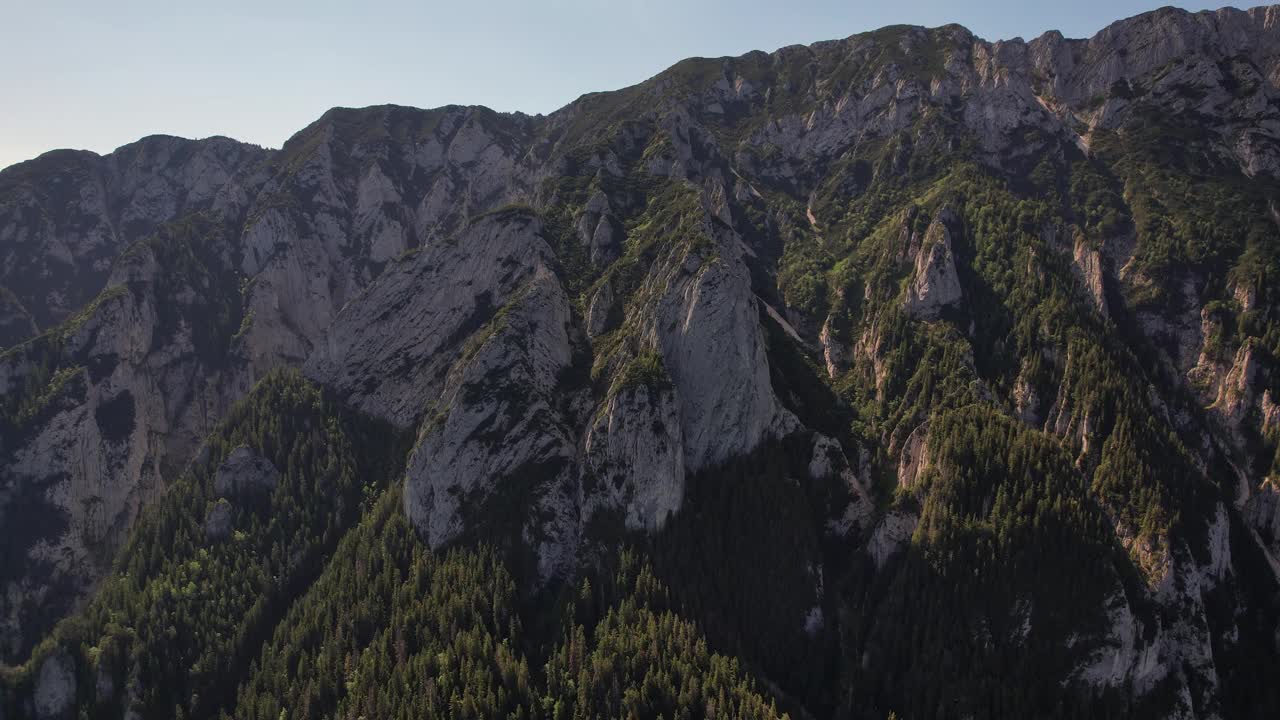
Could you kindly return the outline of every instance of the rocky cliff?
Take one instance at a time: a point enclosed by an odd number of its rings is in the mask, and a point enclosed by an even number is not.
[[[753,457],[814,504],[803,551],[806,616],[778,622],[828,640],[853,668],[905,662],[873,628],[892,624],[909,581],[924,589],[968,563],[1005,580],[1026,569],[1018,541],[1104,559],[1064,570],[1082,597],[1079,627],[1060,626],[1049,587],[1008,582],[1009,594],[969,612],[951,642],[988,648],[1011,617],[1008,642],[1066,659],[1033,667],[1078,695],[1164,717],[1233,717],[1249,696],[1242,658],[1277,657],[1276,615],[1280,316],[1272,281],[1280,266],[1280,7],[1195,13],[1164,9],[1116,23],[1089,40],[983,41],[961,27],[898,27],[743,57],[687,60],[630,89],[587,95],[546,117],[460,107],[333,109],[274,152],[223,140],[147,139],[104,157],[59,151],[0,172],[0,340],[1,344],[0,525],[11,539],[0,574],[4,659],[17,662],[96,586],[139,513],[164,493],[232,405],[273,369],[293,365],[346,406],[414,435],[402,478],[406,518],[431,549],[487,541],[518,557],[530,588],[546,588],[571,577],[619,537],[679,537],[689,513],[731,513],[705,504],[717,477]],[[903,687],[850,679],[846,696],[817,701],[849,713],[854,698],[886,697],[919,711]],[[66,706],[41,694],[37,709]]]

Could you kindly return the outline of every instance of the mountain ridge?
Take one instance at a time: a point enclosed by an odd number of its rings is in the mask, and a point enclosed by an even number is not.
[[[431,112],[455,109],[483,110],[502,115],[529,118],[548,118],[590,98],[617,93],[651,82],[684,62],[736,60],[762,54],[770,56],[789,51],[804,50],[841,43],[879,32],[907,29],[929,31],[959,30],[978,41],[989,45],[1010,44],[1030,45],[1035,43],[1066,42],[1072,44],[1087,43],[1104,35],[1155,17],[1170,16],[1215,17],[1219,19],[1239,15],[1269,14],[1275,11],[1276,5],[1258,5],[1243,9],[1227,6],[1214,10],[1189,11],[1173,6],[1165,6],[1115,21],[1088,37],[1066,37],[1057,29],[1046,30],[1030,40],[1017,36],[1005,39],[989,40],[973,33],[961,23],[951,22],[936,26],[898,24],[852,34],[843,38],[785,45],[772,51],[752,50],[740,55],[691,56],[640,82],[611,90],[588,91],[549,113],[528,113],[520,110],[500,111],[481,105],[448,104],[429,108],[393,103],[381,103],[364,106],[334,106],[321,115],[312,125],[334,111],[367,111],[390,108]],[[88,153],[101,158],[150,140],[179,140],[193,143],[224,140],[269,151],[277,151],[283,148],[273,148],[221,135],[192,138],[160,132],[147,135],[105,153],[82,149],[60,148],[46,151],[33,158],[16,162],[0,170],[4,172],[21,165],[36,162],[47,155],[65,153]],[[1264,17],[1264,24],[1275,22],[1268,17]]]
[[[241,556],[228,535],[272,548],[271,513],[293,511],[308,473],[255,500],[207,480],[233,452],[206,439],[220,432],[285,466],[269,409],[309,396],[409,435],[402,468],[376,470],[360,510],[395,487],[401,506],[389,512],[424,544],[397,562],[434,564],[440,554],[492,548],[528,603],[608,578],[620,545],[634,544],[676,603],[603,594],[576,610],[589,638],[632,626],[603,619],[675,610],[797,712],[851,716],[933,713],[941,696],[979,714],[1008,709],[1164,717],[1242,717],[1278,698],[1251,678],[1276,666],[1276,625],[1280,313],[1269,282],[1280,270],[1274,195],[1280,183],[1280,7],[1195,13],[1165,9],[1113,24],[1090,40],[979,41],[961,27],[899,27],[729,59],[689,59],[625,90],[586,95],[548,116],[508,115],[477,107],[331,109],[276,150],[151,136],[111,159],[66,152],[0,177],[0,283],[10,346],[0,354],[0,522],[17,540],[3,562],[5,660],[26,661],[4,699],[16,713],[55,717],[101,702],[117,713],[225,712],[252,695],[275,682],[245,675],[232,684],[125,660],[166,649],[146,603],[205,561],[261,567],[261,591],[287,606],[297,594],[269,580],[281,559]],[[526,657],[547,659],[546,688],[564,686],[588,640],[558,639],[543,626]],[[172,558],[128,542],[154,516],[188,529]],[[902,680],[895,669],[934,660],[957,677]],[[238,631],[236,652],[254,659],[266,632]],[[124,635],[102,623],[114,613],[132,618]],[[130,693],[92,690],[96,672]],[[538,706],[527,677],[511,697]],[[287,634],[283,608],[261,621]],[[95,647],[134,647],[106,663]],[[246,402],[266,411],[245,431]],[[557,622],[526,608],[527,627]]]

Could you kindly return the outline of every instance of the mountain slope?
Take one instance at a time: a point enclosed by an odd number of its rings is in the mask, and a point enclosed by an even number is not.
[[[406,441],[374,476],[360,514],[312,536],[352,545],[276,591],[271,619],[239,634],[237,654],[262,663],[212,682],[205,662],[140,673],[170,695],[103,693],[83,681],[56,713],[103,702],[115,713],[279,714],[272,695],[320,704],[314,712],[461,712],[437,685],[404,696],[371,692],[390,677],[453,678],[448,665],[418,652],[462,631],[485,658],[457,687],[472,715],[710,711],[710,696],[666,685],[715,678],[733,711],[752,716],[771,701],[796,715],[1262,717],[1277,709],[1278,640],[1280,319],[1271,280],[1280,268],[1280,7],[1192,14],[1168,8],[1116,23],[1089,40],[982,41],[961,27],[893,27],[840,40],[733,58],[687,60],[633,88],[589,95],[544,118],[462,107],[334,109],[273,152],[206,140],[145,164],[146,147],[102,159],[55,154],[0,172],[0,248],[13,279],[39,271],[66,300],[37,317],[38,291],[0,278],[12,341],[45,330],[0,354],[2,407],[0,525],[15,539],[3,562],[5,659],[19,663],[5,697],[12,707],[38,712],[42,679],[89,671],[112,630],[91,621],[133,604],[132,553],[179,565],[198,548],[147,548],[148,517],[178,516],[191,527],[216,519],[178,501],[207,461],[196,450],[234,425],[238,398],[325,392],[324,417],[356,417]],[[398,634],[436,626],[407,596],[439,590],[417,574],[460,573],[503,598],[502,623],[482,613],[386,656]],[[332,620],[333,598],[380,532],[393,532],[379,616],[354,636]],[[349,648],[339,689],[335,654],[310,676],[297,670],[302,627]],[[581,606],[581,584],[610,578],[619,562],[652,579]],[[146,648],[155,608],[122,621],[125,647]],[[87,187],[114,199],[101,214],[86,210]],[[467,614],[463,588],[430,601]],[[652,667],[616,648],[644,641]],[[285,422],[283,405],[260,422]]]

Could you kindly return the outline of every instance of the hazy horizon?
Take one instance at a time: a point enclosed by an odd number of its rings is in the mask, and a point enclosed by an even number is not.
[[[0,169],[58,148],[85,149],[103,154],[153,133],[198,138],[221,135],[274,149],[331,107],[477,105],[532,114],[550,113],[586,93],[613,90],[641,82],[684,58],[728,56],[843,37],[893,24],[936,26],[957,22],[987,40],[1030,38],[1055,29],[1070,37],[1088,37],[1113,22],[1169,3],[1084,0],[1066,6],[1040,7],[1004,0],[968,7],[930,0],[883,4],[821,0],[782,4],[712,1],[690,7],[668,0],[647,3],[556,0],[538,6],[506,0],[489,4],[418,5],[396,0],[352,8],[336,2],[283,2],[267,7],[236,0],[219,7],[177,13],[168,4],[150,1],[80,9],[59,1],[10,8],[9,21],[0,32],[0,62],[23,71],[0,76],[0,89],[9,107],[0,117]],[[1222,5],[1179,3],[1186,10],[1201,10]]]

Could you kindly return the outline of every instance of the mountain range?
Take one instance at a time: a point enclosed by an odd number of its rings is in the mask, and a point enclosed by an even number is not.
[[[586,95],[550,115],[503,114],[481,107],[332,109],[274,151],[224,138],[149,137],[105,155],[55,150],[0,174],[0,718],[643,717],[1076,717],[1263,718],[1280,716],[1280,86],[1280,6],[1195,13],[1166,8],[1115,23],[1089,39],[981,40],[963,27],[895,26],[838,40],[726,58],[686,60],[631,88]]]

